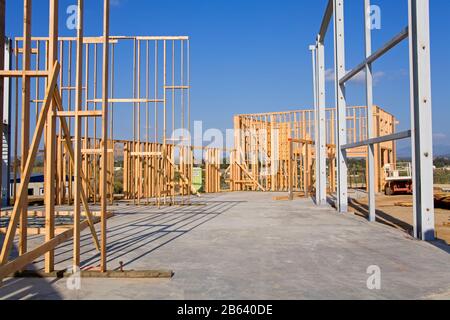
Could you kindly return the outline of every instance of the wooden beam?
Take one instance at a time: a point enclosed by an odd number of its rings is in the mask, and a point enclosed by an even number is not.
[[[58,76],[60,70],[60,66],[58,62],[55,62],[53,69],[53,73],[47,88],[45,102],[41,110],[31,146],[31,151],[28,155],[24,170],[22,176],[17,198],[14,206],[13,211],[3,245],[0,257],[0,265],[4,265],[8,260],[14,239],[18,222],[22,212],[26,210],[24,216],[26,216],[28,212],[27,207],[25,204],[27,200],[28,186],[37,152],[39,148],[39,144],[42,134],[50,105],[55,89]]]
[[[86,191],[81,187],[81,198],[84,208],[87,213],[87,215],[92,236],[97,250],[100,250],[100,245],[95,229],[92,215],[90,212],[89,205],[87,200]],[[60,118],[61,127],[65,137],[64,142],[67,150],[69,154],[70,161],[74,164],[74,152],[71,141],[69,129],[66,122],[64,118]],[[61,111],[63,107],[62,102],[59,91],[54,91],[54,99],[56,106]],[[86,179],[82,171],[80,174],[82,179]]]
[[[92,270],[84,270],[80,271],[80,278],[97,278],[104,279],[102,278],[119,279],[165,279],[172,278],[175,273],[171,270],[124,270],[101,272],[96,271]],[[27,271],[14,273],[14,278],[69,278],[73,276],[73,272],[68,272],[64,270],[48,273],[31,270],[32,271]]]
[[[74,178],[75,182],[74,189],[74,237],[73,260],[73,264],[74,268],[79,268],[80,264],[81,248],[80,249],[81,239],[80,221],[81,219],[81,191],[82,187],[81,182],[82,153],[81,150],[82,148],[81,133],[82,126],[81,119],[78,115],[82,108],[83,62],[83,44],[84,12],[84,0],[78,0],[78,22],[77,31],[76,54],[76,82],[75,131],[74,166]]]
[[[103,43],[103,37],[84,37],[83,42],[85,44],[99,44]],[[58,38],[58,41],[63,41],[61,42],[67,41],[65,42],[70,41],[74,42],[78,38],[74,37],[62,37],[62,36]],[[50,38],[46,37],[32,37],[32,41],[46,41]],[[112,39],[112,37],[110,37],[110,43],[118,43],[118,39]],[[15,40],[19,41],[23,41],[23,37],[16,37]]]
[[[46,151],[45,182],[44,186],[45,190],[44,194],[45,198],[45,210],[46,226],[45,241],[47,242],[53,239],[55,235],[55,166],[53,165],[56,161],[56,120],[52,112],[48,112],[47,119],[46,141],[45,143]],[[57,51],[58,45],[57,41],[58,29],[58,0],[50,0],[49,25],[49,37],[48,58],[49,66],[54,65],[57,60]],[[54,250],[49,250],[45,256],[45,271],[50,272],[54,271]],[[55,109],[53,99],[51,99],[51,110]]]
[[[22,82],[22,108],[21,113],[22,117],[21,126],[22,133],[21,138],[21,154],[22,158],[21,165],[21,179],[22,181],[25,174],[26,164],[23,160],[28,158],[30,143],[29,139],[30,133],[30,78],[23,75]],[[23,70],[26,71],[30,70],[31,64],[31,28],[32,6],[32,0],[24,0],[24,17],[23,24],[24,42],[23,46],[24,50],[23,59]],[[21,207],[20,229],[21,231],[19,239],[19,255],[24,254],[27,250],[27,211],[28,204],[27,199],[28,195],[27,193],[23,195],[24,199],[23,205]]]
[[[34,249],[6,264],[0,266],[0,280],[5,278],[24,268],[29,264],[43,255],[47,252],[55,249],[59,245],[67,241],[73,237],[73,227],[48,241]],[[89,222],[87,220],[80,223],[80,229],[81,231],[89,226]],[[99,220],[97,217],[94,222]]]
[[[130,152],[131,156],[146,157],[150,157],[154,156],[156,157],[160,157],[162,156],[162,152]]]
[[[100,155],[103,151],[100,149],[82,149],[82,153],[85,154],[95,154]],[[114,153],[114,149],[108,149],[108,153]]]
[[[102,112],[98,110],[99,111],[91,111],[81,110],[77,112],[73,111],[57,111],[56,114],[57,117],[100,117],[102,116]]]
[[[25,53],[23,52],[25,51],[21,48],[15,48],[15,54],[17,55]],[[38,48],[32,48],[31,50],[31,54],[38,54],[39,52]]]
[[[107,248],[106,250],[107,232],[107,175],[108,159],[107,161],[108,145],[108,106],[109,92],[108,88],[109,80],[109,24],[110,4],[110,0],[104,0],[104,10],[103,33],[103,68],[102,95],[103,102],[102,106],[103,110],[102,125],[102,138],[101,147],[103,150],[102,156],[101,177],[101,184],[100,188],[101,198],[101,255],[100,268],[102,272],[107,272]]]
[[[264,192],[266,191],[264,187],[247,171],[242,165],[236,162],[236,163],[241,169],[255,184]]]
[[[2,70],[4,71],[0,71],[0,76],[6,77],[17,78],[26,78],[28,79],[34,77],[40,78],[44,77],[48,77],[49,75],[48,71],[25,70],[24,70]]]
[[[109,103],[162,103],[165,101],[162,99],[153,99],[133,98],[128,98],[130,99],[124,98],[111,98],[110,100],[109,98]],[[99,103],[103,102],[102,101],[102,99],[89,99],[88,102]]]
[[[179,172],[181,178],[183,179],[185,183],[190,185],[191,191],[191,192],[199,197],[200,197],[200,195],[195,188],[190,182],[188,178],[181,172],[178,171],[178,174]],[[175,170],[176,168],[176,166],[167,154],[166,157],[167,161]],[[165,174],[167,174],[167,171],[165,171]]]

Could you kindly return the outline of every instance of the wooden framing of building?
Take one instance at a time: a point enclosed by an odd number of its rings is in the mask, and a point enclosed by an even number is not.
[[[235,132],[235,150],[204,147],[194,147],[191,143],[189,38],[184,36],[109,36],[109,0],[103,1],[103,34],[99,37],[84,37],[84,0],[78,0],[78,24],[75,37],[58,37],[58,0],[49,0],[49,35],[45,37],[31,37],[32,0],[23,0],[24,23],[23,36],[14,39],[14,70],[5,70],[0,62],[0,94],[4,77],[14,79],[14,163],[13,209],[6,213],[10,218],[0,256],[0,280],[24,268],[39,257],[45,256],[45,273],[55,272],[55,247],[69,240],[73,240],[73,265],[76,270],[81,266],[80,240],[83,229],[89,229],[94,243],[100,254],[99,272],[107,272],[107,234],[108,204],[114,201],[115,163],[117,150],[123,150],[123,180],[124,197],[136,205],[164,205],[189,204],[192,195],[197,195],[197,190],[191,184],[196,152],[201,152],[205,174],[204,193],[222,192],[222,180],[228,174],[231,191],[302,191],[308,195],[314,184],[314,112],[309,110],[236,116],[234,120]],[[45,242],[34,248],[28,248],[29,227],[28,184],[40,155],[43,159],[45,211],[37,215],[45,216]],[[133,88],[128,97],[118,97],[115,80],[122,75],[115,57],[117,47],[131,43],[132,66]],[[356,142],[366,139],[367,118],[364,107],[348,108],[348,140]],[[329,191],[334,191],[336,187],[334,170],[335,148],[335,111],[330,108],[327,112],[327,144],[329,163]],[[122,105],[132,110],[132,135],[120,141],[116,136],[115,114]],[[375,137],[395,132],[395,118],[377,107],[373,116],[377,123]],[[389,142],[379,146],[376,152],[379,180],[383,164],[395,161],[395,144]],[[73,224],[63,229],[55,227],[56,205],[73,205]],[[5,0],[0,0],[0,52],[4,53]],[[223,155],[229,151],[231,164],[224,172],[221,168]],[[366,157],[365,148],[350,150],[349,157]],[[16,234],[18,238],[18,257],[12,257],[11,253]],[[94,214],[89,207],[93,204],[100,204],[100,211]],[[95,228],[100,223],[99,233]]]
[[[80,236],[83,229],[89,228],[100,255],[99,271],[107,272],[106,255],[108,204],[114,202],[114,194],[116,153],[123,151],[124,197],[137,205],[169,205],[190,203],[190,196],[198,194],[192,183],[195,150],[200,149],[205,162],[205,192],[220,192],[220,162],[222,150],[211,148],[196,148],[191,145],[190,128],[190,51],[189,36],[109,36],[109,0],[103,0],[103,35],[99,37],[84,37],[84,0],[78,0],[78,24],[75,37],[58,37],[58,0],[49,0],[49,36],[33,37],[31,33],[31,20],[32,0],[24,0],[24,36],[14,39],[12,53],[15,61],[13,70],[0,70],[0,78],[9,77],[17,80],[13,84],[14,118],[13,209],[7,213],[10,218],[0,258],[0,280],[24,268],[38,257],[45,256],[45,272],[50,273],[55,270],[54,250],[61,243],[73,239],[73,267],[80,268]],[[45,229],[28,230],[27,223],[32,214],[28,209],[28,182],[34,169],[44,170],[45,210],[37,215],[45,215]],[[132,134],[124,140],[116,139],[115,115],[120,113],[119,107],[127,108],[133,113]],[[54,226],[57,205],[72,205],[73,226],[64,229]],[[132,91],[127,98],[118,96],[115,80],[131,70],[133,80]],[[127,43],[132,65],[121,71],[122,61],[116,61],[116,50],[126,50]],[[27,237],[37,232],[45,235],[45,243],[29,251]],[[19,234],[19,257],[10,257],[15,235]],[[0,27],[4,21],[4,0],[0,2]],[[89,205],[100,205],[101,211],[94,216]],[[43,159],[43,168],[33,168]],[[100,224],[99,237],[95,228],[96,223]],[[33,139],[30,144],[29,137],[32,133]]]
[[[31,33],[32,0],[24,0],[23,12],[24,16],[23,37],[16,39],[14,52],[15,56],[15,70],[0,70],[0,77],[16,78],[15,95],[15,124],[15,153],[17,157],[18,143],[20,138],[21,148],[20,184],[15,186],[13,208],[0,255],[0,279],[23,269],[30,263],[41,256],[45,255],[45,272],[54,272],[54,250],[60,244],[73,238],[73,267],[80,268],[80,234],[83,229],[89,228],[96,247],[100,252],[100,271],[106,271],[106,233],[107,205],[106,201],[108,121],[108,84],[109,70],[108,66],[109,56],[109,0],[104,0],[103,13],[103,35],[99,40],[103,49],[101,109],[96,113],[88,111],[82,112],[83,96],[83,24],[84,0],[78,0],[78,22],[77,26],[75,72],[76,81],[74,87],[75,109],[69,110],[63,99],[62,65],[60,61],[63,57],[58,55],[58,17],[59,5],[58,0],[49,0],[49,36],[43,40],[46,51],[42,51],[41,43],[33,39]],[[81,129],[82,117],[101,117],[102,141],[99,151],[102,158],[100,191],[101,199],[101,209],[99,217],[94,218],[89,206],[85,188],[82,182],[86,177],[82,170],[81,163],[82,140]],[[39,151],[43,149],[44,158],[45,194],[45,242],[35,248],[28,248],[28,185]],[[56,191],[59,190],[56,178],[57,149],[64,150],[73,175],[73,226],[69,229],[57,234],[55,227],[55,209]],[[19,236],[19,256],[10,260],[11,250],[17,232]],[[35,107],[36,122],[31,124],[32,113],[30,108],[33,103]],[[75,127],[73,130],[66,119],[69,115],[74,119]],[[3,24],[5,16],[4,3],[2,3],[0,16]],[[96,222],[101,224],[99,240],[95,227]],[[86,218],[82,221],[81,206],[83,206]],[[15,178],[19,170],[14,164]],[[33,83],[35,98],[31,96]],[[20,137],[18,122],[20,116]],[[18,92],[23,92],[20,100]],[[75,132],[73,140],[71,132]],[[60,134],[57,136],[58,126]]]
[[[236,191],[246,190],[257,191],[293,191],[310,193],[314,187],[315,153],[315,112],[311,110],[299,110],[295,111],[240,115],[234,117],[235,141],[235,150],[231,156],[231,190]],[[367,108],[360,106],[347,108],[347,136],[349,142],[358,142],[367,139]],[[335,141],[336,117],[334,109],[326,109],[327,137],[328,192],[335,192],[336,188],[335,163]],[[385,164],[396,162],[395,142],[387,142],[379,145],[375,151],[377,191],[381,191],[384,186],[383,168]],[[375,125],[374,136],[378,137],[395,133],[396,118],[379,107],[375,107],[373,117]],[[367,158],[367,148],[362,147],[349,150],[348,158]]]
[[[132,133],[132,140],[135,146],[127,145],[127,150],[133,149],[130,154],[133,158],[130,168],[135,169],[134,173],[139,172],[138,168],[148,164],[161,165],[156,171],[162,174],[155,177],[162,181],[166,172],[173,177],[170,161],[162,161],[156,160],[160,155],[146,149],[152,143],[158,143],[162,145],[161,151],[174,162],[170,150],[165,150],[166,145],[173,144],[181,148],[175,152],[184,152],[189,143],[187,133],[190,129],[190,92],[189,38],[184,36],[109,36],[111,58],[108,66],[111,74],[109,81],[109,104],[107,153],[109,157],[107,175],[107,196],[112,202],[114,185],[114,143],[110,143],[115,139],[114,126],[115,111],[119,108],[130,108],[133,112]],[[83,119],[83,131],[78,133],[81,137],[81,162],[86,178],[82,181],[90,199],[95,203],[101,200],[99,184],[101,167],[100,162],[102,158],[100,146],[102,141],[99,121],[103,113],[99,107],[103,101],[99,97],[100,85],[98,68],[104,65],[99,56],[103,38],[89,37],[81,39],[85,49],[77,48],[77,38],[67,37],[60,37],[58,41],[59,47],[59,60],[61,64],[60,83],[60,94],[67,108],[58,115],[67,118],[69,129],[72,135],[72,139],[76,140],[76,120],[74,110],[78,101],[75,96],[78,87],[82,88],[82,105],[77,112]],[[69,156],[63,145],[64,133],[60,129],[57,138],[57,155],[56,178],[58,186],[56,204],[73,204],[74,169],[70,162]],[[133,76],[133,89],[127,98],[116,98],[115,78],[132,69]],[[133,58],[128,70],[120,70],[121,62],[115,60],[115,53],[119,48],[123,52],[131,48],[133,52],[126,52]],[[33,37],[32,41],[36,48],[34,52],[38,61],[40,55],[46,55],[40,48],[47,48],[48,37]],[[135,180],[133,185],[136,190],[150,188],[150,182],[143,183],[138,175],[134,174],[130,177]],[[84,79],[74,79],[73,65],[81,66]],[[23,51],[20,47],[24,38],[16,38],[16,56],[22,55]],[[37,110],[42,102],[37,89],[32,100]],[[84,60],[76,61],[76,50],[83,50]],[[141,193],[137,193],[139,204]],[[168,190],[161,189],[162,194]]]

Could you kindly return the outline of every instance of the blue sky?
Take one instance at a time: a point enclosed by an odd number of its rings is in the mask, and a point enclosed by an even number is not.
[[[231,127],[233,114],[290,110],[311,107],[312,103],[311,57],[308,48],[318,31],[327,0],[118,0],[112,0],[111,23],[111,33],[117,35],[187,35],[191,37],[192,107],[192,120],[204,120],[204,126],[225,129]],[[450,66],[450,48],[448,31],[450,26],[450,0],[430,0],[431,21],[432,69],[435,150],[446,149],[450,154],[450,88],[449,84]],[[377,77],[375,88],[375,103],[394,114],[400,121],[399,130],[409,129],[409,87],[407,42],[405,42],[373,66]],[[346,35],[347,69],[352,68],[363,59],[363,0],[346,0]],[[407,0],[379,0],[372,3],[380,6],[382,11],[382,28],[373,32],[373,48],[377,48],[407,25]],[[86,1],[86,35],[100,35],[102,1]],[[22,1],[7,1],[7,13],[18,12],[7,16],[7,34],[15,36],[21,30],[22,16]],[[348,105],[364,105],[364,88],[362,83],[355,82],[348,87]],[[47,19],[48,1],[36,0],[32,20]],[[327,37],[326,62],[330,70],[333,66],[332,38]],[[48,26],[34,23],[32,35],[46,35]],[[327,98],[328,106],[333,106],[334,89],[333,83],[329,81]],[[61,14],[76,0],[60,0]],[[61,21],[61,35],[73,35],[73,31],[65,29],[65,21]]]

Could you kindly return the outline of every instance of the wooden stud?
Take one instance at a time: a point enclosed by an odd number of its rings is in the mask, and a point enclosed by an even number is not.
[[[108,98],[109,100],[108,92],[109,74],[108,70],[109,60],[109,22],[110,4],[109,0],[104,0],[104,11],[103,34],[103,79],[102,83],[103,91],[103,99],[102,136],[102,140],[101,144],[102,148],[101,191],[101,259],[100,268],[102,272],[107,272],[107,251],[106,247],[107,235],[107,196],[106,198],[107,190],[107,172],[108,162],[107,160],[108,146],[107,142],[108,138]]]
[[[45,242],[51,241],[55,235],[55,168],[53,164],[56,162],[56,120],[53,112],[48,112],[47,120],[46,141],[45,145],[46,153],[45,180],[46,182],[44,186],[46,227]],[[57,52],[58,44],[57,40],[58,32],[58,0],[50,0],[50,9],[48,58],[49,65],[54,65],[57,60]],[[49,250],[45,256],[45,271],[50,272],[54,271],[54,250]],[[50,110],[55,110],[53,99],[51,101]]]

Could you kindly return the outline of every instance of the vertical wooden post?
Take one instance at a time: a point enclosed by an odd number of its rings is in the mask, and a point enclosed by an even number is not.
[[[289,157],[288,164],[288,179],[289,187],[288,185],[289,193],[289,200],[291,200],[292,201],[294,197],[293,190],[293,173],[294,175],[293,168],[294,170],[293,161],[293,143],[292,139],[289,139],[288,142]]]
[[[271,189],[272,191],[276,191],[277,187],[277,169],[278,171],[277,164],[279,159],[278,158],[278,150],[276,145],[278,142],[278,132],[276,128],[276,124],[275,121],[276,117],[272,115],[270,117],[271,145]]]
[[[14,155],[13,174],[14,178],[13,191],[13,202],[15,203],[17,197],[18,163],[17,164],[18,158],[18,136],[19,126],[18,122],[19,110],[19,94],[16,88],[15,97],[15,102],[14,129],[15,127],[14,134]],[[19,55],[16,51],[15,56],[15,69],[18,70],[19,66]],[[19,89],[19,78],[15,78],[15,87]],[[19,41],[15,40],[14,48],[17,49],[18,47],[18,42]]]
[[[81,153],[82,146],[81,135],[81,129],[82,125],[79,113],[82,107],[82,101],[83,83],[82,79],[83,65],[83,17],[84,5],[83,0],[78,0],[78,18],[76,52],[76,94],[75,117],[75,139],[74,162],[74,195],[74,240],[73,263],[74,268],[80,266],[80,242],[81,232],[80,228],[81,212],[81,168],[82,164]]]
[[[102,139],[101,143],[102,151],[101,190],[101,267],[101,271],[106,273],[107,269],[106,253],[107,225],[107,199],[106,195],[107,191],[107,169],[108,165],[107,161],[108,119],[108,86],[109,72],[108,73],[109,64],[109,0],[104,0],[104,13],[103,36],[103,77],[102,86],[103,94],[102,98],[103,102],[102,123]]]
[[[114,131],[114,103],[111,103],[110,122],[110,128],[111,149],[113,150],[109,157],[111,157],[110,164],[110,186],[111,192],[110,190],[111,205],[114,201],[114,191],[115,179],[114,168],[115,164],[114,159],[115,152]],[[112,44],[111,49],[111,75],[110,77],[111,81],[110,94],[111,98],[114,98],[115,76],[115,44]]]
[[[233,191],[242,191],[242,187],[241,183],[236,182],[242,180],[242,171],[237,164],[240,164],[241,160],[241,156],[240,151],[242,147],[241,142],[242,129],[241,124],[241,120],[239,116],[235,116],[234,119],[234,126],[235,148],[233,160],[232,164],[235,170],[234,169],[233,182]]]
[[[90,57],[89,53],[90,45],[86,43],[85,64],[85,110],[88,111],[89,109],[89,71],[90,61],[89,57]],[[86,195],[88,202],[90,198],[90,180],[89,165],[90,155],[88,154],[84,154],[83,169],[86,179],[83,183]],[[86,116],[84,123],[85,123],[84,132],[84,139],[83,148],[88,149],[90,145],[89,132],[89,120]]]
[[[98,65],[98,44],[94,44],[93,79],[93,87],[94,85],[93,91],[94,101],[96,101],[97,97],[97,87],[98,87],[97,83],[98,75],[97,77]],[[99,188],[97,187],[98,181],[98,173],[97,168],[98,154],[92,155],[93,161],[93,185],[94,189],[93,200],[94,204],[97,204],[98,192]],[[97,119],[95,118],[93,122],[93,136],[92,145],[91,145],[94,149],[98,149],[97,142]],[[97,102],[94,102],[94,112],[97,110]]]
[[[62,204],[64,200],[65,178],[63,178],[63,156],[64,150],[62,142],[62,129],[60,125],[58,132],[57,145],[57,184],[56,188],[57,192],[57,204],[60,205]],[[59,75],[60,91],[60,95],[62,98],[62,88],[64,84],[64,42],[62,41],[60,42],[59,53],[60,53],[59,57],[61,65],[61,70]]]
[[[45,167],[45,193],[44,191],[45,199],[46,231],[45,236],[45,242],[49,241],[54,238],[55,234],[55,180],[55,166],[53,165],[56,161],[56,119],[54,114],[55,106],[53,100],[52,102],[47,116],[46,145],[46,160],[47,164]],[[50,0],[49,20],[49,31],[48,66],[53,66],[57,60],[58,38],[58,0]],[[54,249],[45,254],[45,272],[49,273],[54,271]]]
[[[73,176],[72,163],[68,154],[67,149],[66,149],[64,161],[65,167],[66,165],[66,170],[64,174],[64,181],[68,175],[68,182],[67,180],[68,186],[67,203],[70,207],[71,203],[73,194],[73,187],[72,180]],[[68,78],[68,87],[71,88],[73,84],[72,83],[72,79],[73,51],[73,41],[70,39],[68,47],[68,70],[67,74]],[[67,101],[68,105],[68,110],[72,112],[72,94],[71,90],[67,90],[68,92],[68,97]],[[72,118],[69,118],[68,121],[69,134],[72,135]]]
[[[139,205],[141,204],[142,184],[142,169],[141,156],[140,152],[142,151],[141,138],[141,103],[139,102],[136,104],[137,110],[136,116],[137,120],[136,128],[137,134],[137,148],[136,152],[138,152],[136,159],[136,167],[137,173],[136,171],[137,187],[137,204]],[[137,61],[136,65],[137,71],[136,77],[137,75],[136,81],[137,89],[136,87],[137,98],[140,99],[141,97],[141,41],[137,39]]]
[[[30,78],[24,75],[22,79],[22,138],[21,169],[21,183],[23,183],[23,176],[25,172],[26,159],[28,158],[29,147],[30,143],[29,139],[30,131]],[[30,70],[31,62],[31,27],[32,5],[32,0],[24,0],[24,8],[23,51],[23,70],[25,71]],[[27,226],[28,204],[28,197],[27,193],[24,197],[25,199],[21,211],[20,227],[19,250],[19,254],[22,255],[27,252]]]

